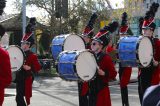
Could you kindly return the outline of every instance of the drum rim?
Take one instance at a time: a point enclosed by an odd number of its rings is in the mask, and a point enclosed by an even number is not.
[[[22,66],[17,70],[15,71],[19,71],[22,67],[24,64],[25,58],[26,56],[23,50],[17,45],[9,45],[8,48],[5,49],[8,50],[8,49],[12,47],[16,47],[20,49],[21,50],[24,57]],[[7,51],[7,52],[8,52],[9,51]]]
[[[59,70],[58,65],[58,63],[59,59],[63,52],[65,52],[67,51],[64,51],[60,52],[57,58],[55,63],[56,67],[56,71],[61,79],[67,80],[60,74]]]
[[[139,62],[138,63],[138,67],[142,68],[146,68],[151,66],[153,59],[154,58],[151,59],[148,65],[149,66],[146,66],[144,67],[139,60],[140,59],[138,54],[138,50],[140,43],[141,42],[143,38],[148,38],[150,40],[152,48],[152,52],[154,53],[153,44],[151,39],[147,36],[139,36],[141,37],[139,41],[137,42],[136,51],[137,49],[136,55],[137,59]]]
[[[97,60],[95,54],[93,53],[88,49],[80,51],[80,53],[76,56],[76,60],[74,66],[75,64],[76,72],[77,76],[79,77],[80,81],[85,82],[87,81],[82,79],[81,79],[79,75],[77,73],[77,69],[76,65],[78,57],[81,53],[86,52],[91,52],[89,53],[93,54],[94,57],[96,61],[95,61],[97,64]],[[93,80],[96,76],[96,71],[94,75],[90,80],[86,80],[89,81]]]
[[[119,45],[121,41],[121,39],[124,39],[126,37],[137,37],[139,39],[136,46],[136,58],[138,59],[135,59],[139,62],[136,62],[137,66],[137,67],[142,68],[140,67],[145,68],[151,66],[153,59],[153,57],[151,60],[149,64],[149,65],[144,67],[139,60],[140,59],[138,54],[138,50],[140,43],[144,37],[148,38],[150,40],[152,48],[153,48],[153,44],[151,39],[147,36],[126,36],[124,37],[123,37],[118,40],[117,47],[116,46],[117,50],[117,59],[119,62],[120,63],[121,63],[119,57]],[[154,49],[152,49],[153,54],[154,53]]]
[[[80,78],[77,73],[77,70],[75,70],[76,68],[76,64],[75,66],[76,60],[73,66],[75,74],[74,72],[75,75],[76,73],[77,79],[78,80],[75,80],[67,79],[63,76],[64,75],[59,72],[58,63],[59,60],[61,55],[67,52],[71,52],[69,53],[73,52],[71,53],[76,52],[75,50],[73,51],[63,51],[60,53],[59,54],[56,61],[56,70],[59,75],[60,78],[66,81],[79,81]],[[77,57],[76,55],[75,59]],[[75,73],[75,71],[76,71],[76,72]]]

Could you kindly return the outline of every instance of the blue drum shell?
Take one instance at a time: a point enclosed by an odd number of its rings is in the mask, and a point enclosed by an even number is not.
[[[51,49],[52,55],[54,59],[55,60],[56,60],[60,52],[61,53],[63,50],[63,45],[65,38],[66,37],[55,37],[52,41],[52,45]]]
[[[58,72],[63,79],[73,81],[77,81],[79,78],[75,71],[76,69],[76,65],[75,67],[77,55],[76,52],[69,52],[71,53],[65,52],[64,52],[60,53],[60,54],[57,60],[58,60],[57,67],[58,65]]]
[[[124,37],[120,39],[118,46],[118,55],[119,61],[120,61],[122,66],[126,67],[128,66],[135,67],[136,67],[140,64],[136,61],[138,61],[137,49],[138,49],[139,40],[141,37],[134,36],[132,37]]]

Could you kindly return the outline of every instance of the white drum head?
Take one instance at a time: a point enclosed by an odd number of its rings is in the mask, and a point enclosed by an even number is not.
[[[143,67],[145,67],[149,66],[153,58],[153,47],[151,41],[148,37],[143,37],[140,42],[139,45],[138,52],[140,63],[141,63]]]
[[[11,69],[12,71],[16,71],[20,69],[22,66],[24,62],[24,55],[22,50],[17,46],[9,46],[7,49],[8,52],[10,57]]]
[[[86,51],[82,51],[84,52],[81,52],[77,59],[76,64],[76,68],[78,76],[84,81],[87,81],[92,79],[95,75],[97,67],[96,68],[97,65],[96,60],[94,56],[91,52]]]
[[[64,51],[67,50],[84,50],[85,48],[85,44],[83,40],[80,36],[74,35],[71,35],[67,36],[67,37],[64,43]]]

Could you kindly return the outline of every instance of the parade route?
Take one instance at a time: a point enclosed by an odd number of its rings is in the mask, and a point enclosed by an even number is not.
[[[33,96],[31,99],[31,105],[29,106],[78,106],[78,92],[77,83],[73,81],[71,82],[65,81],[58,77],[36,77],[34,82],[33,85]],[[117,77],[117,81],[114,81],[109,84],[111,85],[110,87],[112,103],[112,106],[121,106],[121,98],[120,91],[118,83],[118,75]],[[130,83],[129,86],[129,98],[130,106],[140,106],[139,100],[138,97],[137,83]],[[16,91],[14,87],[12,87],[6,89],[6,94],[3,106],[16,106],[15,97]],[[133,82],[135,82],[135,79],[137,75],[137,73],[135,70],[132,75]]]

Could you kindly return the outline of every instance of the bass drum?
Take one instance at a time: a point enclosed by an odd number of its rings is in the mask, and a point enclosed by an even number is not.
[[[60,52],[61,53],[63,51],[79,50],[84,50],[85,48],[85,44],[83,40],[80,36],[72,34],[67,34],[63,35],[59,35],[55,37],[52,41],[52,45],[51,50],[53,58],[56,60]]]
[[[88,81],[94,79],[95,77],[96,72],[97,68],[97,64],[94,54],[87,50],[83,50],[85,51],[64,51],[60,53],[58,58],[57,61],[57,71],[62,79],[70,81]]]
[[[24,56],[25,57],[23,50],[18,46],[14,45],[11,45],[7,48],[5,49],[8,51],[10,59],[11,67],[11,71],[14,72],[19,70],[20,68],[21,70],[21,66],[22,67],[24,63],[24,58],[25,60]]]
[[[151,41],[150,38],[146,37],[138,36],[127,36],[129,37],[124,37],[120,38],[118,46],[118,57],[119,61],[122,65],[122,67],[146,67],[150,66],[151,62],[152,64],[153,54],[153,46]]]

